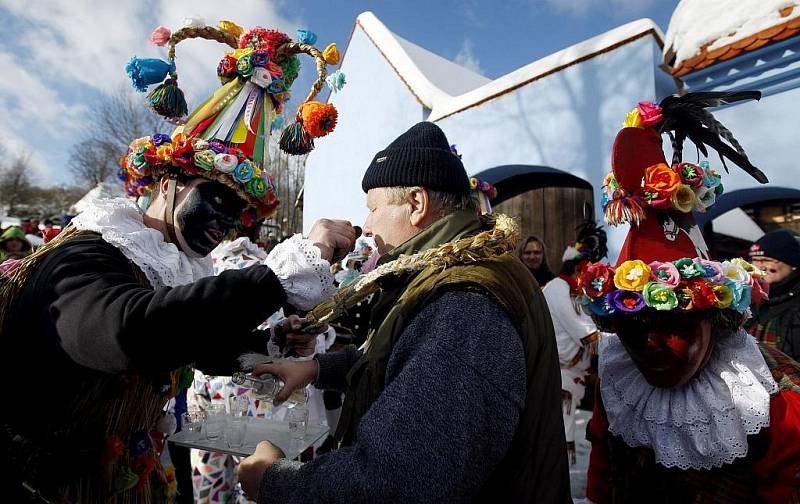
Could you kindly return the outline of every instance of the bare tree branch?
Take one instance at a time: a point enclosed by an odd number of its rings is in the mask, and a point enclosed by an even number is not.
[[[139,137],[167,130],[171,127],[146,106],[143,97],[135,95],[125,88],[119,87],[111,94],[103,96],[96,105],[91,119],[80,134],[77,141],[70,150],[69,168],[78,183],[88,188],[106,180],[117,171],[119,158],[124,154],[130,142]]]
[[[0,206],[5,207],[8,214],[13,215],[26,203],[31,194],[32,186],[30,179],[30,152],[23,151],[15,157],[9,165],[5,166],[0,166]]]

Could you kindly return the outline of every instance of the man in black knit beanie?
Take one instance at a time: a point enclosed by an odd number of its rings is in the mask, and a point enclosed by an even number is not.
[[[312,382],[319,388],[345,391],[345,402],[335,437],[341,447],[306,464],[284,460],[280,451],[265,441],[240,467],[240,479],[246,492],[260,503],[353,502],[571,502],[560,398],[561,383],[553,327],[543,296],[530,273],[512,252],[466,264],[386,277],[372,312],[369,337],[363,351],[351,345],[342,352],[318,355],[311,361],[259,366],[255,373],[273,372],[287,383],[278,400],[305,383]],[[479,217],[470,196],[467,174],[440,128],[426,121],[412,127],[374,157],[362,180],[369,212],[363,232],[374,239],[381,257],[379,264],[475,235],[493,227],[495,219]]]
[[[754,308],[754,317],[750,322],[749,331],[759,340],[780,350],[796,360],[800,359],[800,270],[800,244],[796,235],[785,229],[769,232],[754,243],[750,250],[751,262],[764,271],[770,287],[769,296],[760,306]]]

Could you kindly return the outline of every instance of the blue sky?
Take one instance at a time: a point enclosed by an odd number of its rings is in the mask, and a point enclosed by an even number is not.
[[[202,15],[209,25],[221,19],[231,19],[247,28],[257,25],[282,29],[294,38],[296,28],[307,27],[319,35],[318,47],[335,41],[343,52],[357,14],[371,9],[390,30],[424,48],[476,70],[490,78],[496,78],[547,55],[636,19],[650,17],[665,31],[678,0],[375,0],[371,1],[201,0],[121,0],[113,3],[106,0],[2,0],[0,18],[4,20],[4,30],[0,31],[0,68],[4,68],[0,82],[0,141],[12,152],[25,148],[32,153],[37,184],[69,184],[73,179],[66,166],[67,156],[100,93],[111,92],[128,83],[123,69],[130,56],[164,57],[164,51],[146,42],[151,30],[161,24],[176,30],[186,15]],[[190,109],[214,89],[216,64],[225,47],[212,42],[192,41],[178,45],[177,64],[181,86],[186,92]],[[312,80],[307,70],[295,87],[302,95]]]

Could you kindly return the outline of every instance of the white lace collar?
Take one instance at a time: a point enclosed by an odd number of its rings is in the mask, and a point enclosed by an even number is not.
[[[182,252],[173,244],[165,241],[161,232],[143,225],[143,211],[132,201],[122,198],[114,199],[98,199],[89,204],[86,209],[71,221],[78,229],[92,231],[100,234],[103,240],[116,247],[130,260],[142,270],[154,288],[183,285],[213,274],[210,257],[192,259]]]
[[[654,451],[656,462],[667,467],[708,469],[732,462],[736,459],[746,456],[748,448],[747,435],[755,434],[769,425],[770,397],[778,388],[753,337],[741,330],[716,335],[716,344],[708,363],[696,377],[682,386],[670,388],[658,388],[649,384],[630,358],[617,336],[609,336],[600,342],[599,372],[602,398],[609,422],[609,432],[622,437],[629,446],[648,447]]]

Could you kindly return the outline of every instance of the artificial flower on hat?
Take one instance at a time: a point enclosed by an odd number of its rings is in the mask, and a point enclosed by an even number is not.
[[[768,178],[749,161],[743,149],[728,132],[722,138],[720,125],[705,108],[761,96],[756,92],[735,93],[701,93],[667,97],[659,103],[641,102],[627,115],[623,127],[615,139],[612,155],[612,171],[606,176],[603,186],[604,215],[609,225],[632,224],[614,267],[599,262],[585,268],[580,284],[587,308],[596,316],[641,312],[645,310],[661,311],[722,312],[724,318],[738,325],[747,314],[751,302],[759,302],[766,298],[762,272],[743,259],[718,262],[709,257],[708,248],[694,219],[693,211],[705,211],[722,193],[721,177],[707,162],[691,163],[682,161],[682,139],[690,138],[704,154],[708,146],[719,152],[724,169],[726,160],[733,162],[762,183]],[[672,161],[668,162],[662,149],[661,134],[668,132],[676,138]],[[609,273],[613,272],[613,286],[606,283]]]
[[[317,82],[311,93],[299,106],[296,121],[285,128],[283,136],[295,142],[281,141],[282,150],[296,154],[308,153],[313,147],[313,138],[324,136],[333,131],[337,120],[336,109],[331,105],[312,101],[327,76],[325,57],[314,46],[316,35],[305,29],[299,33],[299,44],[281,31],[257,27],[247,30],[229,20],[221,20],[216,28],[197,18],[187,18],[183,27],[174,32],[161,25],[150,36],[151,43],[169,48],[169,60],[132,58],[126,69],[136,89],[143,92],[150,86],[157,85],[148,95],[148,103],[155,112],[179,124],[171,135],[156,134],[134,140],[120,160],[119,178],[124,182],[127,193],[131,198],[148,197],[162,175],[199,176],[222,184],[232,189],[248,204],[242,214],[242,222],[254,222],[272,215],[279,203],[274,182],[265,169],[269,164],[270,132],[282,123],[283,105],[289,98],[300,68],[299,55],[306,54],[316,59]],[[222,42],[232,48],[216,64],[221,87],[189,114],[183,93],[178,87],[175,54],[178,43],[193,38],[204,38]]]

